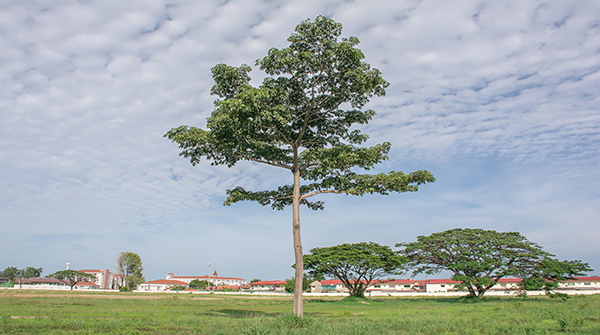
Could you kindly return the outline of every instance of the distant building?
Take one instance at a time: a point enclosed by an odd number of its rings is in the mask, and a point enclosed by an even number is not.
[[[99,288],[104,289],[118,289],[124,285],[124,276],[119,274],[115,274],[111,273],[108,269],[96,270],[90,270],[87,269],[78,271],[82,272],[92,274],[96,277],[95,283],[99,285]]]
[[[229,277],[223,277],[219,276],[215,270],[212,276],[207,275],[205,276],[177,276],[172,273],[168,273],[166,276],[166,280],[176,280],[184,282],[188,284],[192,281],[196,279],[200,281],[204,280],[212,283],[217,286],[221,285],[236,286],[246,284],[246,280],[241,278]]]
[[[178,280],[162,279],[146,282],[138,285],[137,290],[142,291],[165,291],[170,290],[174,286],[181,286],[188,287],[188,283]]]
[[[287,282],[284,280],[277,280],[273,281],[260,281],[240,286],[240,291],[253,292],[285,292],[285,286]]]

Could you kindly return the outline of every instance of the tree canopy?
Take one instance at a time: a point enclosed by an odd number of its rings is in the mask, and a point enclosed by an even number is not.
[[[326,276],[336,278],[342,281],[343,285],[349,290],[351,295],[362,297],[367,287],[375,280],[386,274],[396,274],[402,269],[405,259],[396,253],[388,246],[383,246],[373,242],[360,242],[362,243],[344,244],[330,247],[316,248],[310,250],[310,254],[304,256],[305,267],[309,270],[309,274],[313,276]]]
[[[19,269],[15,267],[7,267],[3,272],[3,274],[7,279],[13,283],[19,283],[19,287],[22,288],[22,284],[25,279],[41,277],[40,276],[43,271],[44,270],[41,268],[27,267],[23,269]]]
[[[92,282],[96,279],[95,275],[83,272],[72,270],[61,270],[45,277],[53,278],[57,279],[66,283],[71,286],[71,291],[73,288],[77,283],[84,282]]]
[[[395,246],[405,248],[398,252],[407,258],[414,274],[433,274],[446,270],[453,272],[452,280],[461,282],[456,288],[466,288],[471,296],[476,296],[480,298],[502,278],[508,276],[522,278],[539,278],[545,280],[558,281],[572,278],[590,270],[588,265],[579,261],[559,261],[553,258],[553,254],[543,251],[541,246],[528,240],[518,232],[498,232],[491,230],[459,228],[424,236],[419,236],[416,242],[400,243]]]
[[[136,286],[146,281],[142,273],[143,270],[141,258],[138,254],[131,252],[121,252],[117,257],[117,267],[119,274],[123,275],[125,282],[125,287],[130,291],[135,290]]]
[[[280,210],[291,204],[293,213],[292,226],[296,268],[295,279],[294,312],[302,317],[302,251],[299,208],[302,204],[314,210],[323,209],[323,201],[309,201],[310,197],[324,193],[355,195],[418,191],[419,185],[436,180],[427,170],[406,173],[394,171],[372,175],[358,173],[362,170],[369,170],[386,159],[391,145],[387,142],[368,147],[357,147],[369,138],[358,129],[350,129],[354,125],[368,124],[376,112],[362,109],[372,96],[384,96],[389,83],[381,77],[381,72],[362,60],[366,57],[357,46],[359,42],[357,37],[340,38],[343,25],[323,16],[314,19],[302,21],[288,39],[289,46],[283,49],[271,48],[265,57],[254,63],[268,75],[258,87],[250,85],[250,66],[243,64],[239,67],[219,64],[212,68],[214,83],[210,93],[218,96],[213,111],[207,121],[207,130],[189,126],[182,126],[169,130],[164,136],[179,144],[180,155],[189,158],[194,166],[204,157],[215,165],[223,164],[231,167],[240,161],[250,161],[288,170],[293,174],[293,184],[281,186],[274,190],[249,191],[240,186],[227,190],[226,206],[241,201],[255,201],[264,206]],[[301,185],[301,178],[307,182]]]

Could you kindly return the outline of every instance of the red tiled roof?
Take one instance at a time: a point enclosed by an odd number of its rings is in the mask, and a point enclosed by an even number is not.
[[[97,283],[87,282],[79,282],[74,285],[76,286],[95,286],[99,287],[101,285],[95,284]]]
[[[520,278],[502,278],[497,281],[500,283],[509,283],[520,282],[523,280]]]
[[[385,282],[385,284],[412,284],[417,283],[411,279],[399,279],[397,280]]]
[[[426,279],[425,283],[430,284],[458,284],[461,282],[459,281],[454,281],[451,279]]]
[[[576,277],[578,281],[600,281],[600,277],[596,276],[591,276],[593,277]]]
[[[65,283],[55,278],[27,278],[29,279],[24,279],[22,280],[22,284],[45,283],[50,283],[61,284],[65,284]],[[18,279],[17,282],[18,284]]]
[[[251,283],[249,284],[252,285],[284,285],[288,282],[281,280],[275,281],[262,281]]]

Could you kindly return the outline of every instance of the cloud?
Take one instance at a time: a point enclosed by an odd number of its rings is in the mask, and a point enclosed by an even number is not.
[[[160,1],[54,3],[13,1],[0,4],[0,87],[0,225],[0,252],[11,257],[4,266],[42,266],[46,269],[60,268],[70,259],[74,267],[110,268],[119,251],[138,251],[146,264],[146,278],[154,279],[174,270],[202,274],[208,261],[219,265],[219,273],[235,276],[278,279],[291,275],[291,214],[245,203],[222,208],[226,189],[238,185],[258,191],[292,181],[287,172],[247,162],[233,168],[211,167],[207,161],[193,168],[162,135],[171,128],[184,124],[203,127],[213,107],[211,67],[219,63],[252,65],[272,47],[285,48],[287,38],[299,21],[325,14],[344,24],[344,36],[358,35],[367,62],[379,69],[391,84],[386,97],[373,99],[368,106],[379,114],[362,130],[371,135],[370,143],[389,141],[394,145],[389,160],[377,171],[431,169],[439,180],[416,193],[381,197],[325,197],[325,212],[302,211],[305,249],[351,241],[371,240],[389,244],[457,226],[518,230],[563,258],[580,258],[598,265],[596,242],[591,239],[598,216],[597,173],[600,122],[598,92],[600,73],[598,3],[594,1],[566,2],[515,1],[496,3],[406,1],[388,2],[295,1],[281,2],[233,0],[171,3]],[[254,66],[252,83],[258,86],[264,75]]]

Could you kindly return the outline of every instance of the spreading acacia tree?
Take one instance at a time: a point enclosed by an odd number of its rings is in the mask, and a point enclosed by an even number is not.
[[[400,256],[389,247],[372,242],[360,242],[362,243],[344,244],[330,247],[314,248],[310,250],[310,254],[304,255],[304,264],[310,275],[315,276],[325,276],[339,279],[342,283],[349,291],[351,296],[359,297],[363,297],[366,289],[377,279],[387,274],[398,274],[403,268],[405,261],[404,257]]]
[[[81,282],[93,282],[97,280],[95,275],[79,271],[71,270],[63,270],[54,273],[45,277],[50,278],[54,278],[59,280],[69,285],[72,291],[75,285]]]
[[[460,281],[456,288],[467,288],[469,296],[483,298],[485,293],[504,277],[530,278],[525,281],[533,286],[534,281],[548,281],[549,286],[554,282],[575,278],[591,270],[587,264],[580,261],[559,261],[555,259],[554,255],[542,250],[542,247],[516,232],[497,232],[492,230],[457,228],[425,236],[418,236],[417,241],[408,243],[399,243],[395,246],[404,248],[398,252],[409,260],[408,265],[414,269],[413,274],[436,274],[443,270],[447,270],[453,272],[452,280]]]
[[[367,135],[351,127],[356,124],[367,124],[376,113],[363,108],[372,96],[384,96],[389,83],[382,78],[380,71],[363,61],[365,55],[356,47],[359,41],[356,37],[340,38],[343,25],[320,15],[314,21],[306,20],[300,23],[288,39],[291,45],[282,49],[272,48],[265,57],[255,62],[267,75],[259,87],[250,86],[250,67],[245,64],[237,67],[219,64],[212,68],[214,83],[210,93],[218,96],[213,111],[207,120],[206,129],[189,126],[181,126],[170,130],[165,136],[179,144],[182,156],[189,158],[193,165],[198,164],[203,157],[217,165],[233,166],[240,161],[250,161],[288,170],[292,175],[292,184],[265,191],[249,191],[239,187],[227,190],[228,197],[224,204],[229,205],[241,201],[255,201],[262,205],[269,205],[279,210],[291,205],[293,213],[293,239],[295,255],[295,274],[294,313],[302,317],[303,254],[300,233],[300,205],[305,205],[311,209],[323,209],[323,201],[308,201],[313,196],[324,193],[356,195],[417,191],[420,184],[434,181],[432,174],[425,170],[406,174],[394,171],[374,175],[357,173],[357,169],[368,170],[386,159],[391,146],[388,142],[369,147],[357,147],[368,139]]]

